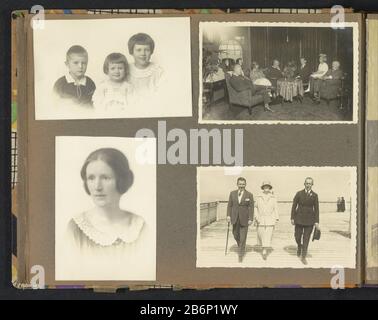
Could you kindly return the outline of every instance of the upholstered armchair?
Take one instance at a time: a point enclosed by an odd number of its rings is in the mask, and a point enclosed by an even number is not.
[[[327,100],[326,101],[328,105],[331,100],[339,100],[340,106],[340,108],[343,108],[343,99],[346,94],[345,82],[346,74],[344,74],[344,76],[340,79],[328,79],[322,80],[319,93],[321,99]]]
[[[262,103],[264,103],[264,99],[262,95],[260,94],[252,95],[251,90],[248,90],[239,92],[234,89],[230,84],[230,79],[231,75],[227,72],[226,74],[225,72],[225,77],[228,94],[229,100],[229,105],[237,105],[247,107],[248,109],[249,114],[252,114],[252,107],[253,107]]]

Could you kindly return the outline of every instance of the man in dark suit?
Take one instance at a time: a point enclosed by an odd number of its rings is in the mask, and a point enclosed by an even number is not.
[[[339,61],[336,60],[332,62],[332,68],[329,70],[327,72],[322,78],[324,80],[338,80],[342,79],[344,74],[342,70],[340,68],[341,65]]]
[[[310,239],[314,226],[319,230],[319,208],[318,195],[312,191],[313,181],[312,177],[307,177],[304,183],[305,189],[296,193],[293,202],[291,214],[291,222],[295,227],[295,239],[298,246],[297,251],[297,256],[300,257],[303,264],[307,265],[307,261],[306,258]]]
[[[246,179],[240,176],[237,181],[237,185],[238,189],[231,192],[229,196],[227,211],[227,222],[231,222],[233,229],[232,228],[233,234],[239,248],[239,263],[243,260],[245,253],[246,242],[248,230],[248,226],[252,224],[254,211],[254,202],[252,193],[248,192],[245,188],[246,188]]]
[[[264,103],[264,109],[267,111],[273,112],[273,110],[269,107],[269,103],[271,100],[269,96],[268,91],[264,88],[256,89],[252,81],[244,76],[243,73],[241,66],[239,64],[235,64],[233,71],[229,80],[230,84],[234,90],[238,92],[247,91],[251,91],[252,96],[255,95],[260,95],[263,97]]]
[[[272,64],[265,72],[266,77],[270,80],[272,84],[275,89],[277,88],[277,80],[282,78],[283,76],[283,74],[280,68],[280,64],[279,60],[275,59],[272,62]]]
[[[303,82],[304,83],[309,83],[309,79],[312,72],[308,64],[306,59],[302,57],[300,60],[300,67],[297,71],[297,77],[301,79]]]
[[[320,95],[321,97],[320,90],[323,95],[326,90],[325,96],[331,95],[336,96],[339,89],[341,85],[341,79],[343,78],[344,74],[340,67],[341,65],[339,61],[336,60],[332,62],[332,68],[325,73],[325,75],[320,78],[315,80],[313,88],[314,94],[314,101],[320,104]]]

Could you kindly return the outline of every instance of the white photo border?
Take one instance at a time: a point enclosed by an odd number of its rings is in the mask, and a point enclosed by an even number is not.
[[[224,170],[225,175],[233,175],[237,178],[243,170],[254,170],[258,171],[271,170],[290,170],[294,171],[303,170],[335,170],[342,171],[349,170],[351,185],[351,223],[351,251],[350,255],[354,257],[352,265],[344,266],[346,268],[356,269],[357,267],[358,251],[357,249],[358,241],[358,181],[357,166],[274,166],[249,166],[237,167],[215,166],[197,166],[196,181],[197,189],[196,212],[196,269],[224,268],[263,269],[325,269],[329,269],[335,266],[328,265],[323,267],[312,267],[309,265],[301,267],[290,267],[286,266],[278,267],[263,267],[239,265],[231,265],[215,266],[199,264],[199,254],[201,254],[200,246],[201,242],[200,235],[201,230],[200,223],[200,210],[201,198],[200,181],[201,171],[215,171]]]
[[[359,69],[360,59],[359,55],[360,53],[360,37],[359,22],[353,22],[332,23],[328,22],[249,22],[241,21],[237,22],[215,21],[201,21],[199,24],[199,97],[198,104],[199,108],[198,117],[198,122],[201,124],[279,124],[303,124],[307,125],[318,124],[358,124],[360,101],[359,97],[360,91],[359,85],[360,77],[360,67]],[[202,65],[203,33],[204,27],[218,25],[237,27],[312,27],[327,28],[339,26],[340,28],[345,27],[353,27],[353,120],[349,121],[306,121],[284,120],[211,120],[202,120],[203,105],[202,102],[203,90]]]

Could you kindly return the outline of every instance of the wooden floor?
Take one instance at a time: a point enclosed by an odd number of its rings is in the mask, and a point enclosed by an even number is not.
[[[232,234],[231,225],[230,227],[228,252],[225,256],[225,249],[227,229],[227,224],[225,220],[215,222],[207,226],[200,230],[200,238],[198,246],[198,252],[197,267],[238,267],[293,268],[330,268],[334,266],[353,267],[355,263],[355,241],[352,242],[349,236],[349,213],[335,213],[321,214],[321,227],[322,235],[319,241],[310,242],[308,254],[308,266],[303,265],[296,255],[296,244],[294,238],[294,227],[291,225],[289,216],[282,216],[274,232],[271,251],[266,261],[262,260],[261,251],[257,244],[256,227],[250,227],[248,232],[246,254],[242,263],[238,262],[237,246]]]

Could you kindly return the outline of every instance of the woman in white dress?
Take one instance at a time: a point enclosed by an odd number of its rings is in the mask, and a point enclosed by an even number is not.
[[[312,73],[310,77],[317,79],[321,78],[326,74],[329,69],[329,67],[327,63],[327,55],[325,54],[320,54],[319,57],[319,63],[318,68],[316,72]]]
[[[152,280],[155,276],[155,264],[153,248],[153,241],[150,237],[149,229],[144,219],[138,215],[120,208],[120,198],[133,185],[134,175],[130,168],[126,156],[118,150],[113,148],[102,148],[93,152],[86,158],[81,170],[81,176],[85,191],[92,199],[94,207],[75,216],[69,221],[67,238],[69,242],[66,259],[68,270],[65,270],[65,277],[71,280]]]
[[[257,235],[258,245],[262,247],[262,255],[264,260],[266,260],[268,253],[268,249],[271,248],[271,244],[274,230],[276,224],[279,220],[279,216],[276,198],[272,191],[272,186],[270,182],[263,182],[261,187],[262,191],[255,199],[255,222],[257,226]]]
[[[254,85],[257,86],[271,87],[273,85],[272,84],[266,77],[264,73],[260,68],[259,64],[255,61],[253,61],[252,64],[252,68],[250,73],[250,77]]]
[[[316,98],[318,94],[320,86],[320,82],[324,75],[328,72],[329,68],[329,67],[327,63],[327,55],[325,54],[320,54],[319,57],[319,63],[317,71],[313,72],[310,76],[310,83],[308,89],[304,92],[311,92]]]

